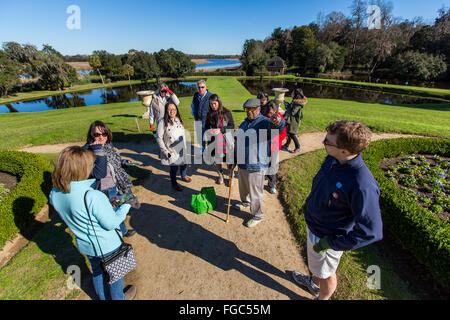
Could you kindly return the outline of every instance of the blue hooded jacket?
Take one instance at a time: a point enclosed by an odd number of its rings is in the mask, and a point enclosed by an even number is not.
[[[327,156],[320,169],[314,179],[311,191],[306,201],[305,220],[310,231],[318,237],[328,236],[328,242],[331,248],[338,251],[346,251],[356,249],[382,239],[382,222],[379,201],[380,190],[378,184],[364,162],[360,153],[356,158],[341,165],[333,156]]]

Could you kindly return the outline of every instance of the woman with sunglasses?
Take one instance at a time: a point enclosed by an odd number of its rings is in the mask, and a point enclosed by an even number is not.
[[[153,124],[155,121],[157,125],[160,120],[164,119],[165,106],[169,101],[169,100],[173,102],[177,107],[180,103],[178,98],[174,92],[168,88],[167,84],[163,83],[160,84],[159,88],[152,98],[150,106],[149,118],[150,130],[155,131]]]
[[[101,121],[94,121],[90,126],[87,136],[87,141],[83,148],[93,151],[96,156],[94,167],[91,173],[91,177],[96,179],[91,188],[101,191],[107,195],[113,205],[123,199],[134,208],[139,209],[140,205],[135,195],[133,194],[131,189],[133,185],[124,168],[129,166],[130,160],[122,160],[120,155],[116,152],[112,144],[112,131]],[[124,221],[119,225],[123,236],[130,237],[137,232],[133,229],[127,229]]]

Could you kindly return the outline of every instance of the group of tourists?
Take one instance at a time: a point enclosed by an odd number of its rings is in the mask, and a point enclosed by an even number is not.
[[[361,157],[361,152],[370,144],[371,132],[369,128],[356,121],[337,121],[326,128],[327,134],[323,143],[328,155],[313,181],[311,192],[306,201],[305,217],[307,225],[308,264],[312,277],[293,271],[293,279],[318,299],[329,299],[337,287],[336,270],[343,251],[352,250],[382,239],[382,223],[378,201],[380,192],[378,185]],[[123,237],[131,237],[137,232],[126,227],[124,221],[131,208],[140,209],[140,203],[132,191],[132,184],[124,168],[133,164],[127,160],[123,160],[112,144],[112,132],[103,121],[95,121],[89,126],[86,143],[83,147],[72,146],[63,150],[58,157],[52,177],[54,186],[50,195],[50,202],[75,235],[78,250],[87,256],[91,264],[94,287],[99,299],[133,299],[137,291],[135,285],[123,290],[123,278],[110,285],[105,279],[100,258],[116,254],[123,242]],[[247,116],[237,129],[231,111],[224,106],[219,96],[208,91],[205,80],[197,82],[198,91],[194,94],[191,105],[191,112],[196,122],[197,142],[203,156],[217,173],[217,184],[225,184],[225,165],[231,178],[237,166],[240,201],[232,208],[251,213],[243,225],[252,228],[264,220],[263,199],[265,180],[268,180],[268,192],[277,194],[276,186],[279,151],[287,151],[292,140],[296,148],[290,153],[297,154],[301,151],[297,135],[303,115],[303,109],[309,101],[299,87],[291,93],[292,102],[284,104],[285,110],[264,92],[244,102],[243,108]],[[179,110],[180,100],[163,82],[151,99],[149,124],[159,146],[161,163],[169,167],[171,187],[178,192],[183,190],[176,178],[179,173],[182,181],[189,183],[193,179],[187,175],[190,154],[183,122]]]

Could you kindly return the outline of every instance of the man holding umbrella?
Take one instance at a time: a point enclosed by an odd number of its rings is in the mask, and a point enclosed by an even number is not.
[[[250,228],[255,226],[263,220],[263,215],[262,208],[265,177],[269,169],[271,138],[272,134],[278,135],[285,127],[285,120],[276,113],[270,118],[266,118],[261,114],[260,99],[253,98],[246,101],[243,106],[246,113],[247,117],[236,132],[235,156],[234,165],[228,165],[233,170],[237,162],[239,177],[239,190],[241,202],[233,207],[239,211],[249,207],[252,218],[244,224]]]

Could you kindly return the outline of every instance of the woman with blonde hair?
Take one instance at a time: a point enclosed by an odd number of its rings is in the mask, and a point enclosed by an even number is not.
[[[75,234],[76,244],[80,253],[87,255],[91,264],[94,288],[100,300],[132,300],[136,294],[135,286],[130,286],[127,291],[123,292],[123,278],[110,285],[104,280],[100,263],[101,259],[101,252],[105,252],[104,257],[111,255],[120,248],[122,241],[116,229],[125,218],[131,206],[128,204],[124,204],[116,209],[113,208],[107,196],[103,193],[90,187],[96,180],[88,178],[94,166],[95,154],[90,151],[77,146],[72,146],[64,149],[59,155],[56,161],[54,170],[52,174],[53,188],[50,194],[50,203],[70,229]],[[86,210],[86,205],[89,211]]]

